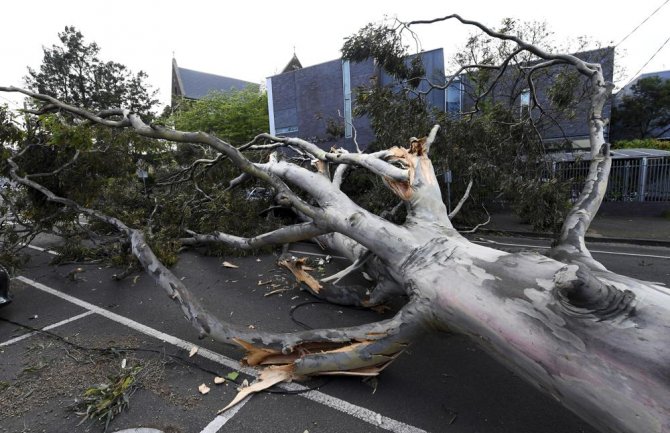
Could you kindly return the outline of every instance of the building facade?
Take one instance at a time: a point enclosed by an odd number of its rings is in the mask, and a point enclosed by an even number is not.
[[[353,117],[354,92],[357,87],[375,85],[395,85],[394,79],[383,71],[371,60],[355,63],[338,59],[308,67],[302,67],[295,56],[282,73],[268,78],[266,82],[270,119],[270,131],[275,134],[300,137],[318,142],[325,148],[335,145],[352,150],[354,135],[362,148],[375,139],[367,117]],[[547,147],[560,149],[588,147],[588,120],[589,103],[585,80],[578,75],[573,91],[574,100],[566,107],[556,108],[552,102],[553,86],[557,84],[569,85],[571,69],[558,67],[534,77],[537,101],[543,108],[543,112],[533,108],[528,83],[520,68],[509,67],[505,72],[492,92],[485,97],[491,103],[505,105],[521,114],[526,110],[535,120]],[[443,49],[436,49],[420,53],[426,72],[425,79],[417,90],[427,93],[427,102],[432,106],[456,116],[473,110],[477,90],[466,74],[456,78],[446,90],[431,89],[427,81],[442,86],[445,82]],[[609,47],[601,49],[576,53],[577,57],[587,61],[602,63],[605,79],[611,81],[613,76],[614,49]],[[604,107],[604,115],[610,117],[611,102]]]
[[[278,135],[297,136],[317,142],[323,147],[339,146],[351,150],[355,149],[354,138],[363,148],[375,138],[367,117],[353,117],[354,93],[356,88],[373,84],[390,85],[394,84],[394,79],[381,70],[372,59],[361,62],[351,62],[338,59],[307,67],[301,67],[295,56],[282,73],[268,78],[266,82],[271,133]],[[436,83],[444,83],[444,58],[442,48],[420,53],[429,79]],[[445,104],[445,91],[433,90],[428,93],[427,100],[432,105],[444,110]],[[418,90],[429,91],[428,83],[422,83]]]

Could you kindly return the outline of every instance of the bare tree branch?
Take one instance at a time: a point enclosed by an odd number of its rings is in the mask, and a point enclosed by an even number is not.
[[[380,176],[386,177],[398,181],[408,181],[408,176],[407,171],[393,166],[384,161],[384,158],[389,155],[388,152],[384,151],[368,154],[354,154],[342,152],[326,152],[315,145],[302,139],[289,137],[288,138],[276,137],[266,134],[265,137],[272,140],[294,146],[312,155],[320,160],[324,161],[361,166]]]
[[[329,231],[320,228],[313,223],[309,222],[280,228],[271,232],[266,233],[250,238],[245,238],[219,232],[209,235],[198,234],[190,230],[186,230],[192,237],[179,239],[184,245],[193,245],[211,243],[222,243],[226,245],[244,250],[260,248],[267,246],[278,245],[310,239],[328,232]]]
[[[462,197],[458,203],[449,215],[448,214],[449,219],[453,219],[460,211],[462,207],[469,197],[471,189],[473,185],[473,179],[470,179],[470,180]]]
[[[56,175],[70,166],[75,163],[78,158],[80,154],[80,150],[76,150],[75,154],[69,161],[62,165],[58,168],[50,172],[44,173],[27,174],[25,178],[32,178],[52,176]]]

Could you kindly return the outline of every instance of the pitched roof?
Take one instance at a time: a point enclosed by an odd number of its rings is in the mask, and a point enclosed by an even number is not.
[[[192,99],[199,99],[204,97],[209,93],[213,91],[219,91],[224,92],[232,90],[241,90],[250,85],[258,86],[258,84],[238,79],[198,71],[177,66],[174,60],[173,65],[177,74],[178,81],[184,97]]]
[[[662,80],[670,80],[670,70],[664,70],[666,71],[651,72],[642,74],[637,77],[631,81],[620,90],[615,96],[616,100],[620,100],[625,96],[633,95],[633,91],[632,87],[637,84],[638,81],[642,79],[657,76]]]
[[[290,72],[296,70],[302,69],[303,67],[296,54],[294,52],[293,56],[286,66],[282,71],[282,73]]]

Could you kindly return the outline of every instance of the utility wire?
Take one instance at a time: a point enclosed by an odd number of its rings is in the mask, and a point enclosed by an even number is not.
[[[240,379],[231,379],[218,371],[205,367],[178,354],[172,354],[165,351],[166,350],[141,347],[117,347],[101,348],[84,346],[73,342],[53,332],[44,329],[36,328],[26,324],[0,317],[0,321],[9,323],[27,330],[48,336],[67,345],[82,351],[93,352],[109,355],[119,355],[127,352],[148,353],[164,357],[168,357],[179,363],[188,367],[194,368],[215,376],[226,377],[226,380],[241,385]],[[304,393],[318,389],[328,384],[329,378],[326,377],[302,389],[297,390],[267,389],[262,391],[271,394],[286,394],[291,395]]]
[[[623,88],[629,85],[638,75],[654,58],[665,46],[669,41],[670,43],[670,37],[668,37],[665,41],[656,51],[644,64],[636,73],[632,75],[632,78],[621,88]]]
[[[8,102],[17,106],[17,107],[21,107],[21,105],[20,104],[5,97],[0,95],[0,99],[2,99]]]
[[[669,2],[670,2],[670,0],[664,0],[666,1],[662,4],[647,17],[630,32],[620,41],[614,46],[617,47],[636,31],[644,24],[654,15]]]

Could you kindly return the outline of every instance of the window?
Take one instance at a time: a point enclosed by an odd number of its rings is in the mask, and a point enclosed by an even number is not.
[[[530,89],[523,89],[520,95],[520,112],[521,116],[529,114],[530,108],[530,100],[531,98],[530,93]]]
[[[458,114],[462,112],[463,96],[463,84],[458,77],[449,86],[446,90],[446,112],[452,114]]]
[[[350,66],[350,62],[347,60],[342,62],[343,93],[344,97],[344,116],[345,134],[345,138],[351,138],[353,135],[352,102],[351,81]]]
[[[298,131],[298,127],[296,126],[287,126],[289,127],[284,127],[276,128],[276,134],[283,134],[296,132]]]

